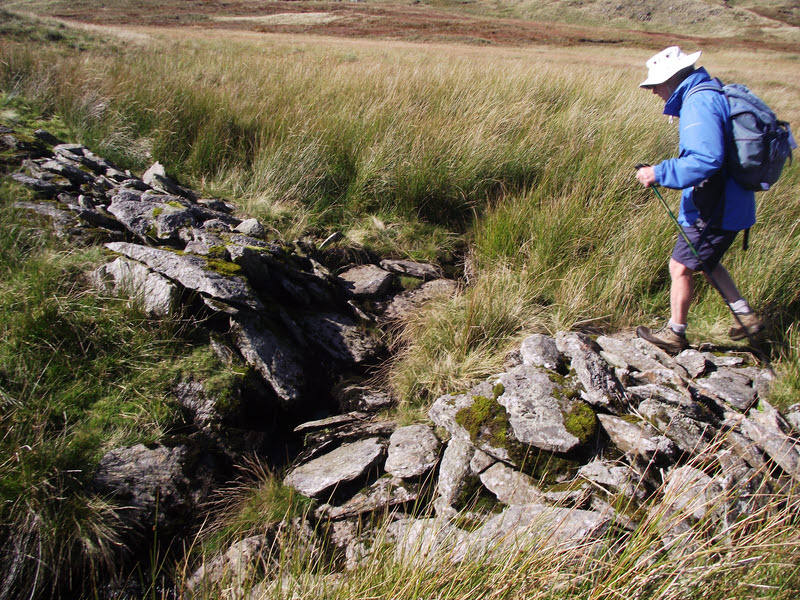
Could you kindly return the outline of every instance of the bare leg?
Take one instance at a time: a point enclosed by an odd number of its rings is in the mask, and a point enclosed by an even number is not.
[[[671,258],[669,263],[669,267],[671,278],[671,289],[670,293],[671,307],[671,319],[673,323],[682,325],[687,323],[688,312],[691,304],[693,293],[693,277],[694,271]]]
[[[728,304],[731,304],[741,299],[742,297],[728,271],[722,265],[718,264],[712,272],[713,282],[709,281],[712,285],[715,284]],[[707,280],[709,280],[709,276],[703,273]]]

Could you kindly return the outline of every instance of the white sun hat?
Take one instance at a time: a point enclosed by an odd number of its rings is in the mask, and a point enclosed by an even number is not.
[[[665,82],[680,71],[695,64],[701,54],[701,50],[687,56],[678,46],[673,46],[663,50],[649,59],[646,63],[648,70],[648,76],[646,80],[639,84],[640,87],[651,87]]]

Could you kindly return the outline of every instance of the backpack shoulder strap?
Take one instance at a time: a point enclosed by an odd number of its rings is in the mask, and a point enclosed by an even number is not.
[[[688,91],[684,99],[688,98],[696,92],[708,90],[715,91],[725,94],[724,87],[722,83],[718,78],[714,78],[709,82],[702,83],[695,86]]]

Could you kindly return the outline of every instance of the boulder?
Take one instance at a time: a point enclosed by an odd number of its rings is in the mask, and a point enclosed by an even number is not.
[[[567,453],[586,443],[593,434],[596,427],[596,419],[594,413],[579,400],[572,400],[565,396],[565,392],[557,382],[553,381],[548,373],[538,368],[521,365],[496,377],[503,390],[497,397],[497,402],[505,408],[514,437],[518,442],[549,452]]]
[[[658,355],[653,352],[650,345],[644,348],[634,343],[633,339],[602,335],[597,338],[596,342],[602,350],[601,354],[610,364],[631,370],[643,372],[663,369],[665,365],[657,359]]]
[[[357,411],[374,412],[384,408],[387,408],[393,404],[393,400],[390,394],[383,390],[373,388],[369,386],[356,384],[351,384],[334,390],[334,395],[336,399],[340,410],[344,412]]]
[[[258,321],[252,318],[232,316],[230,320],[232,334],[236,345],[247,363],[253,367],[272,388],[283,406],[288,409],[295,409],[302,398],[305,384],[305,375],[302,358],[292,345],[266,328],[259,325]]]
[[[558,349],[555,339],[549,336],[538,334],[534,334],[525,338],[521,345],[520,352],[523,365],[541,367],[553,371],[560,371],[564,363],[564,357]]]
[[[625,410],[626,406],[624,392],[612,369],[600,354],[600,349],[589,337],[579,333],[568,333],[560,332],[556,337],[556,341],[559,351],[571,358],[571,366],[576,372],[585,390],[581,395],[588,403],[603,410],[617,414]]]
[[[265,308],[247,281],[243,277],[234,274],[230,275],[213,270],[209,262],[202,257],[191,255],[180,255],[174,252],[125,242],[114,242],[105,245],[111,250],[143,263],[155,271],[191,290],[196,291],[220,301],[249,308],[259,312]]]
[[[480,481],[486,488],[496,496],[499,501],[507,505],[521,505],[537,503],[541,503],[545,500],[542,492],[534,483],[530,477],[502,463],[497,462],[480,474]]]
[[[149,315],[156,317],[165,317],[171,315],[177,309],[179,294],[178,287],[165,277],[152,271],[142,264],[120,256],[115,260],[96,269],[91,275],[91,280],[97,288],[113,294],[123,294],[142,306]]]
[[[159,445],[152,447],[138,444],[129,448],[118,448],[110,451],[102,458],[93,478],[93,487],[97,493],[111,496],[120,507],[119,515],[122,520],[136,531],[150,531],[155,526],[160,536],[179,536],[187,532],[198,507],[209,495],[214,471],[204,459],[211,457],[185,445],[170,447]]]
[[[439,456],[440,442],[430,427],[422,424],[417,424],[399,428],[390,436],[385,470],[399,479],[409,479],[418,478],[428,473],[437,463]]]
[[[374,360],[382,349],[380,342],[353,319],[346,315],[334,312],[315,312],[306,312],[298,317],[298,322],[310,344],[316,348],[322,355],[338,363],[348,365],[358,365]]]
[[[385,307],[382,317],[387,320],[399,320],[415,313],[420,307],[434,299],[454,296],[458,289],[458,284],[452,280],[442,279],[435,279],[422,284],[419,288],[402,292],[394,297]]]
[[[314,498],[323,497],[342,484],[349,483],[364,476],[369,470],[375,468],[384,455],[384,443],[378,438],[369,438],[356,442],[342,445],[335,450],[291,470],[284,480],[285,485],[292,487],[305,496]]]
[[[471,474],[470,462],[476,451],[473,445],[464,439],[452,438],[448,443],[443,454],[439,469],[436,491],[437,496],[434,505],[437,515],[444,518],[453,518],[457,513],[457,507],[465,491],[469,486],[468,478]]]
[[[251,218],[244,220],[235,227],[234,231],[253,238],[264,238],[266,235],[266,231],[263,225],[255,218]]]
[[[597,414],[601,425],[608,435],[611,441],[618,449],[632,457],[640,457],[648,461],[654,461],[660,464],[670,464],[678,458],[678,450],[674,443],[664,436],[660,435],[644,421],[634,423],[613,415]]]
[[[508,507],[501,514],[494,516],[462,542],[454,549],[453,560],[460,560],[468,557],[474,559],[500,553],[530,551],[535,548],[548,547],[563,549],[587,545],[589,541],[599,539],[603,536],[611,522],[611,515],[592,511],[554,507],[541,504],[528,504]]]
[[[393,274],[375,265],[369,264],[351,268],[339,274],[339,278],[350,295],[357,298],[377,299],[384,295],[388,290],[392,283],[394,276]]]
[[[752,380],[746,376],[740,375],[728,369],[723,368],[712,373],[709,377],[696,380],[695,385],[706,394],[726,402],[741,411],[747,411],[757,399],[756,391],[752,386]]]
[[[351,519],[368,513],[377,512],[385,516],[387,509],[415,502],[419,497],[418,487],[395,477],[382,477],[366,489],[359,492],[339,507],[326,504],[319,507],[316,512],[317,518],[325,517],[332,520]]]
[[[402,275],[407,275],[428,281],[441,278],[442,274],[440,268],[435,265],[405,260],[385,259],[380,262],[380,267],[385,270],[394,273]]]

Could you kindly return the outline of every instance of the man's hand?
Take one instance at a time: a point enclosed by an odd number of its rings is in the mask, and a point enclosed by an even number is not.
[[[643,166],[637,170],[636,175],[636,179],[645,187],[649,187],[656,183],[656,179],[655,175],[654,168],[650,166]]]

